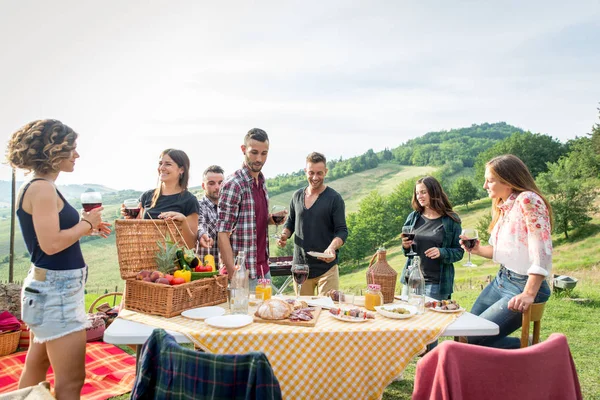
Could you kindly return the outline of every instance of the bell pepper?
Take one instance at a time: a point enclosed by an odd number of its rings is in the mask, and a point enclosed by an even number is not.
[[[206,265],[210,265],[211,267],[211,271],[216,271],[215,259],[213,255],[207,254],[204,258],[204,264]]]
[[[191,271],[188,269],[182,269],[174,272],[174,278],[183,278],[186,283],[191,281]]]

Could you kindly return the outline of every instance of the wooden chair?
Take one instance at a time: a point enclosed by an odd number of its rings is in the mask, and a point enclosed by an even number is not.
[[[540,332],[541,326],[541,321],[546,303],[533,303],[529,308],[527,312],[523,313],[522,318],[521,348],[528,347],[529,343],[529,333],[530,323],[533,322],[533,337],[532,344],[536,344],[539,343]]]

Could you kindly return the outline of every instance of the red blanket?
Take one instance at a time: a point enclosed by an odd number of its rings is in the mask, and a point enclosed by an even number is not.
[[[487,400],[522,399],[548,399],[577,400],[582,398],[576,370],[565,335],[554,333],[545,341],[530,347],[514,350],[503,350],[449,341],[443,342],[417,363],[413,400],[428,399],[444,400],[455,399],[483,399]]]
[[[86,379],[81,393],[82,399],[95,400],[101,400],[120,395],[131,391],[135,378],[135,357],[128,354],[114,345],[99,342],[87,343],[86,362]],[[0,393],[7,393],[17,389],[20,375],[24,365],[26,352],[19,352],[0,358]],[[51,367],[46,379],[53,385],[54,377]]]

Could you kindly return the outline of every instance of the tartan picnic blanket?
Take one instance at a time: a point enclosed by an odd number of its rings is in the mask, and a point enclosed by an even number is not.
[[[87,343],[86,358],[86,378],[81,393],[81,398],[88,400],[102,400],[126,393],[132,390],[135,377],[135,357],[128,354],[114,345],[101,342]],[[0,357],[0,393],[7,393],[18,389],[18,382],[24,365],[27,352],[23,351]],[[46,379],[52,386],[55,378],[51,367]]]
[[[137,379],[130,399],[177,399],[182,398],[219,400],[242,399],[278,400],[282,398],[279,383],[266,356],[260,352],[252,352],[241,355],[228,355],[204,353],[181,347],[174,338],[162,329],[155,329],[143,347]]]

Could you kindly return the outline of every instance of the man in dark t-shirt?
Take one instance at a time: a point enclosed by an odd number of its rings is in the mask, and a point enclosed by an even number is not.
[[[309,264],[309,275],[307,281],[301,285],[301,295],[314,295],[316,287],[320,296],[331,290],[339,288],[338,249],[346,242],[348,234],[345,217],[345,205],[341,196],[333,189],[324,184],[324,180],[328,171],[326,167],[326,158],[322,153],[313,152],[307,156],[305,170],[308,186],[295,192],[290,204],[288,218],[278,243],[279,247],[284,247],[290,237],[294,233],[294,264]],[[314,256],[307,254],[312,252],[323,253],[323,256]]]

